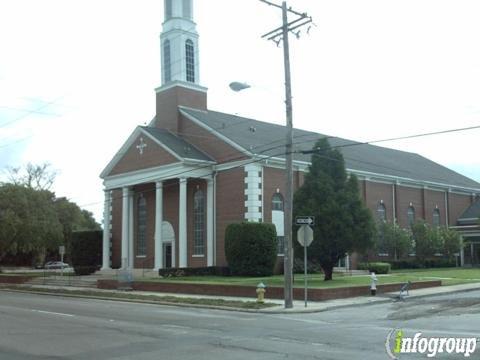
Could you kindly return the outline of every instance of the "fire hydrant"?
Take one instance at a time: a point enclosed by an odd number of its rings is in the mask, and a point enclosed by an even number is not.
[[[371,291],[371,295],[374,296],[376,295],[376,283],[378,280],[376,276],[375,272],[372,272],[370,276],[371,280],[371,285],[370,287]]]
[[[266,287],[264,283],[262,282],[257,285],[256,294],[257,294],[257,298],[256,302],[259,303],[264,303],[264,298],[266,290],[265,289]]]

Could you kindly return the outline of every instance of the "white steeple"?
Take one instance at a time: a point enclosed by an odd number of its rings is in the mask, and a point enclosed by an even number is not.
[[[196,24],[193,20],[193,0],[164,0],[164,7],[165,19],[163,25],[163,30],[160,36],[161,46],[162,72],[162,87],[167,86],[173,83],[187,83],[184,85],[199,85],[200,76],[199,71],[199,61],[198,40],[199,36],[196,30]]]

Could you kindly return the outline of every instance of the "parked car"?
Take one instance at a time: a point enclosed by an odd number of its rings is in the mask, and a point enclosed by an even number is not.
[[[64,269],[69,267],[69,264],[59,261],[50,261],[45,264],[44,269]]]

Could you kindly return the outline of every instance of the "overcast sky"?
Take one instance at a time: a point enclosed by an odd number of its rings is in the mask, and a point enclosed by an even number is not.
[[[0,5],[0,168],[22,164],[48,162],[59,172],[54,189],[58,196],[66,196],[89,210],[100,220],[103,203],[102,185],[99,174],[137,125],[148,123],[155,114],[155,88],[160,85],[160,55],[159,36],[163,19],[163,0],[1,0]],[[329,0],[290,0],[289,5],[312,16],[316,25],[307,35],[304,30],[298,40],[291,38],[292,67],[295,127],[361,141],[367,141],[420,133],[480,125],[480,2],[476,0]],[[196,21],[200,35],[200,83],[208,88],[209,109],[242,115],[284,125],[283,52],[275,44],[261,39],[261,35],[280,25],[280,11],[257,0],[194,0]],[[387,143],[381,145],[421,154],[480,182],[479,129]],[[254,86],[248,91],[233,93],[228,88],[228,83],[235,80],[247,82]]]

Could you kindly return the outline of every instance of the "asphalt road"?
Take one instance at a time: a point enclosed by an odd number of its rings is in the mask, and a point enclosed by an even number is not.
[[[420,331],[427,336],[480,337],[480,291],[394,303],[373,305],[312,314],[300,314],[270,315],[137,304],[87,299],[77,299],[0,291],[0,359],[11,360],[38,359],[69,359],[76,360],[115,359],[228,359],[388,359],[385,349],[385,342],[388,332],[394,328],[410,333]],[[427,356],[400,354],[399,359],[425,359]],[[463,359],[463,355],[446,355],[439,358]],[[479,348],[470,358],[480,359],[480,343]]]

